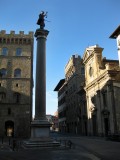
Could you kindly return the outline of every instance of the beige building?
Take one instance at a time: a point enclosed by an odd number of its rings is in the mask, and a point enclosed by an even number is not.
[[[87,103],[87,108],[88,128],[88,135],[91,135],[106,136],[110,133],[112,134],[116,134],[120,133],[120,74],[119,61],[117,60],[109,60],[105,58],[102,57],[102,53],[103,49],[97,45],[96,45],[86,48],[86,49],[83,56],[83,61],[85,65],[85,87]]]
[[[78,55],[72,55],[65,67],[65,79],[61,79],[57,85],[54,91],[58,91],[58,108],[59,126],[59,131],[62,132],[66,132],[80,134],[86,135],[87,131],[86,107],[84,106],[87,106],[82,104],[84,103],[81,103],[83,94],[84,78],[84,66],[82,58]],[[82,100],[85,100],[86,102],[85,98]],[[82,92],[82,97],[81,95]]]
[[[2,30],[0,33],[0,136],[5,136],[24,137],[28,137],[30,134],[30,124],[32,116],[32,95],[33,79],[32,75],[33,69],[33,32],[29,32],[28,34],[24,34],[24,32],[20,30],[19,34],[17,34],[13,31],[12,31],[8,34],[7,35],[6,31]]]
[[[77,93],[79,92],[81,88],[83,88],[84,83],[85,79],[84,70],[84,66],[82,58],[78,55],[73,55],[69,60],[65,67],[65,73],[66,91],[66,128],[67,132],[79,134],[86,134],[86,127],[84,122],[85,120],[83,115],[87,114],[86,113],[86,111],[82,104],[80,102],[80,95]]]

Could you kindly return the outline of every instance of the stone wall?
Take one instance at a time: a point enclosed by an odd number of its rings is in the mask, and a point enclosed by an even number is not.
[[[33,71],[33,32],[29,32],[29,34],[24,34],[24,32],[20,30],[19,34],[15,34],[15,32],[11,30],[10,34],[7,34],[6,31],[1,31],[0,34],[0,69],[5,68],[7,72],[7,73],[4,77],[0,77],[0,97],[1,95],[0,104],[0,136],[6,136],[7,134],[7,130],[12,129],[12,136],[17,137],[29,137],[30,135],[30,124],[32,116],[32,99],[33,77],[32,78]],[[8,49],[7,55],[2,55],[2,50],[4,47]],[[15,74],[15,69],[20,69],[20,76],[16,77]],[[16,55],[16,52],[17,48],[21,48],[21,55]],[[3,95],[4,92],[4,97]]]

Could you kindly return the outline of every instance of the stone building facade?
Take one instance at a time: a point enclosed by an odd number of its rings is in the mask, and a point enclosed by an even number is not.
[[[58,92],[58,115],[59,129],[60,132],[66,132],[66,86],[65,79],[61,79],[55,88],[55,89],[53,90]]]
[[[86,111],[86,107],[82,106],[80,102],[80,96],[79,91],[83,89],[84,83],[84,65],[82,60],[80,56],[78,55],[72,55],[65,67],[65,79],[60,80],[55,89],[55,91],[58,91],[58,107],[59,125],[59,131],[64,132],[74,133],[79,134],[86,134]]]
[[[83,61],[85,65],[85,86],[87,105],[87,109],[88,129],[88,135],[101,136],[106,136],[109,134],[120,134],[120,82],[120,74],[119,61],[115,60],[109,60],[105,58],[102,57],[102,53],[103,49],[97,45],[86,48],[86,49],[83,56]]]
[[[32,116],[32,97],[33,79],[32,75],[33,73],[33,44],[34,40],[33,36],[33,32],[29,32],[28,34],[24,34],[24,32],[20,30],[19,34],[17,34],[13,31],[11,31],[8,35],[4,29],[0,33],[0,136],[4,136],[23,137],[29,137],[30,135],[30,124]]]
[[[86,130],[85,129],[84,117],[82,116],[86,114],[85,108],[81,105],[80,100],[80,95],[78,93],[81,87],[82,89],[84,84],[85,79],[84,70],[84,66],[82,58],[78,55],[73,55],[69,60],[66,66],[65,67],[65,72],[66,90],[66,128],[67,132],[79,134],[85,134]]]

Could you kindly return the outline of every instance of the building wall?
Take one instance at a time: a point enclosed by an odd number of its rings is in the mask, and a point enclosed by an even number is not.
[[[119,112],[120,114],[119,105],[119,100],[118,100],[120,97],[118,93],[120,88],[119,86],[120,82],[120,72],[119,65],[118,61],[112,60],[103,59],[102,56],[102,52],[103,48],[102,48],[97,45],[86,48],[83,58],[83,59],[85,66],[85,87],[87,102],[87,107],[88,127],[88,134],[91,135],[107,136],[109,133],[114,134],[120,132],[119,127]],[[115,85],[117,82],[117,88]]]
[[[67,105],[66,114],[66,124],[67,132],[79,134],[85,134],[84,124],[83,117],[84,111],[83,107],[80,102],[80,97],[78,93],[79,89],[80,91],[81,86],[83,86],[84,82],[84,66],[81,57],[77,55],[73,55],[68,62],[65,68],[66,86],[67,86],[66,89],[67,94],[66,97],[66,107]]]
[[[20,30],[19,34],[15,34],[15,32],[11,30],[10,34],[7,34],[6,31],[1,31],[0,34],[0,70],[4,68],[5,68],[7,72],[5,76],[1,76],[0,79],[0,97],[1,95],[0,104],[0,136],[4,136],[7,135],[7,129],[9,130],[12,128],[13,131],[12,136],[19,137],[26,137],[30,136],[30,124],[32,116],[32,95],[33,79],[32,75],[33,69],[33,32],[29,32],[28,34],[24,34],[24,32]],[[20,69],[21,71],[21,76],[16,77],[15,74],[15,69]],[[21,55],[16,55],[16,51],[19,47],[22,50]],[[7,48],[8,52],[7,51],[7,55],[3,55],[2,50],[4,49],[2,48]],[[3,93],[5,94],[3,97]]]
[[[66,132],[66,84],[64,83],[60,88],[58,94],[58,110],[59,124],[59,131],[62,132]]]

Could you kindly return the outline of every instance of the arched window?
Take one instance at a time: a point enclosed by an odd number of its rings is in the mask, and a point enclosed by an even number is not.
[[[8,54],[8,48],[4,47],[3,49],[2,47],[2,51],[1,55],[7,56]]]
[[[18,68],[14,70],[14,77],[16,78],[20,78],[21,76],[21,69]]]
[[[16,56],[21,56],[22,54],[22,49],[21,48],[17,48],[16,51]]]
[[[7,73],[7,70],[5,68],[1,68],[3,69],[0,69],[0,77],[2,78],[6,77]]]

